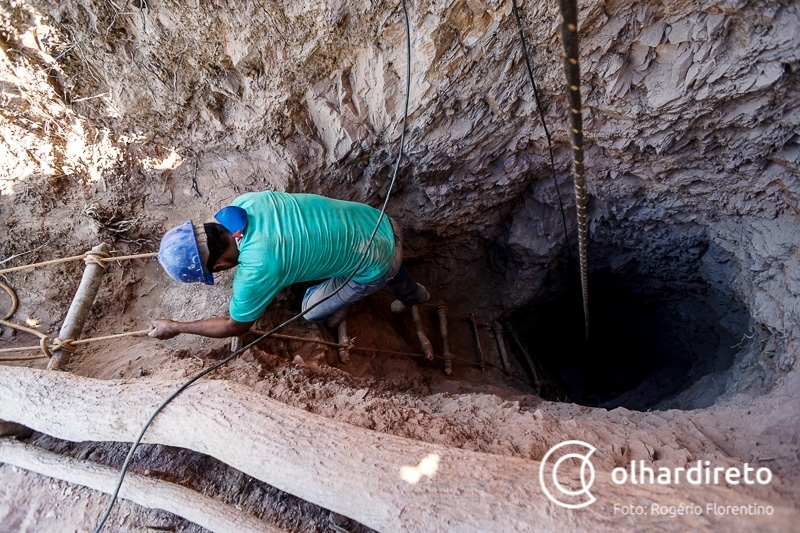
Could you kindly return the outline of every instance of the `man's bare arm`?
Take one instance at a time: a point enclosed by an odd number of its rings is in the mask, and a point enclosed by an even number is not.
[[[215,338],[220,338],[231,337],[241,335],[249,330],[254,322],[238,322],[228,317],[219,317],[190,322],[182,322],[165,319],[155,320],[152,325],[153,329],[147,334],[151,337],[161,339],[170,339],[181,333],[185,333],[198,335]]]

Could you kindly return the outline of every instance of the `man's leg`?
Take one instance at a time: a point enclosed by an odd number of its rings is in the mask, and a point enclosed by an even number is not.
[[[302,304],[302,310],[305,311],[319,302],[323,302],[304,314],[304,318],[311,322],[322,322],[336,313],[345,309],[362,298],[379,290],[384,285],[385,280],[381,279],[368,283],[359,283],[351,280],[343,286],[341,290],[334,292],[345,281],[347,277],[334,277],[320,284],[307,289]]]
[[[392,266],[386,278],[386,287],[396,299],[391,305],[393,312],[400,312],[404,310],[408,307],[426,302],[430,297],[428,292],[424,286],[415,282],[406,268],[402,263],[403,255],[403,236],[402,227],[394,220],[390,218],[395,235],[396,240],[395,253]]]
[[[393,294],[397,300],[392,303],[392,310],[399,313],[408,307],[426,302],[430,297],[426,288],[422,285],[415,282],[403,264],[393,278],[389,279],[386,284],[387,289]]]

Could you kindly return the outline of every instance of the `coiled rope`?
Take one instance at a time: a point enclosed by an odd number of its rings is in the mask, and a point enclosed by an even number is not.
[[[582,109],[580,88],[579,41],[577,29],[577,0],[559,0],[561,15],[561,28],[562,48],[567,86],[567,98],[569,109],[570,136],[573,154],[573,168],[578,234],[578,247],[586,339],[589,337],[588,262],[587,246],[588,242],[587,219],[586,214],[587,204],[583,142]]]

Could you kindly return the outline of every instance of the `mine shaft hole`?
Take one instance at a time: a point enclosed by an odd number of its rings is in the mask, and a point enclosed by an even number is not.
[[[718,289],[700,281],[690,283],[666,282],[654,285],[607,271],[599,271],[590,276],[591,333],[588,345],[585,339],[579,286],[573,285],[539,303],[532,304],[511,316],[522,342],[546,375],[542,395],[549,399],[609,408],[622,407],[639,410],[667,408],[671,399],[694,385],[704,376],[710,376],[715,387],[697,401],[697,408],[714,402],[713,398],[722,392],[726,371],[731,367],[738,349],[736,345],[746,331],[751,320],[745,305],[733,295],[720,293]]]

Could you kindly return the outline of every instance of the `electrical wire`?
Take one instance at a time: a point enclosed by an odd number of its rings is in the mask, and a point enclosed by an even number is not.
[[[121,468],[118,480],[108,505],[94,532],[99,533],[109,516],[117,497],[131,460],[146,431],[155,418],[169,403],[190,386],[201,378],[232,360],[289,324],[294,322],[339,292],[356,274],[366,259],[367,255],[385,214],[396,180],[399,167],[402,162],[409,103],[411,64],[410,27],[405,0],[400,0],[405,24],[406,36],[406,90],[399,152],[387,193],[376,224],[360,261],[348,278],[333,292],[304,311],[292,317],[210,367],[200,372],[188,380],[159,404],[142,427],[131,447]]]
[[[565,213],[558,182],[556,177],[553,144],[545,119],[544,113],[534,75],[532,66],[528,55],[526,42],[516,0],[512,0],[512,9],[516,22],[521,43],[522,52],[532,86],[538,110],[547,141],[550,161],[551,174],[557,194],[567,247],[570,257],[574,258],[570,242],[568,233]]]

